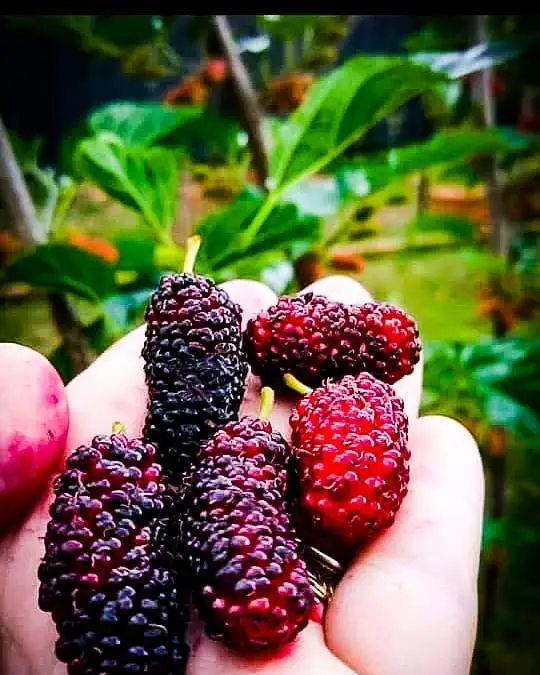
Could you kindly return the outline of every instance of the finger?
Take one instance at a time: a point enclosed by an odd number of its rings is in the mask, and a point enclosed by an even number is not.
[[[256,657],[245,657],[232,652],[222,645],[203,637],[192,649],[187,675],[254,675],[297,675],[304,672],[310,675],[353,675],[353,671],[336,658],[325,646],[320,624],[312,622],[299,636],[295,641],[276,654]]]
[[[301,293],[311,292],[318,294],[325,295],[332,300],[352,304],[362,304],[374,300],[368,291],[359,283],[350,277],[339,275],[335,275],[318,280],[304,289]],[[411,374],[404,377],[393,386],[398,395],[404,400],[406,412],[410,420],[416,418],[419,410],[421,397],[423,364],[423,356]]]
[[[6,343],[0,346],[0,531],[13,524],[13,519],[19,516],[34,503],[46,483],[49,476],[58,462],[64,447],[68,428],[68,406],[63,384],[59,375],[45,357],[33,350],[17,344]]]
[[[475,441],[461,425],[447,418],[434,416],[417,419],[410,429],[411,469],[410,490],[392,527],[359,556],[339,585],[326,617],[327,643],[336,655],[362,675],[465,675],[469,670],[475,634],[477,605],[476,590],[481,536],[484,489],[482,465]]]

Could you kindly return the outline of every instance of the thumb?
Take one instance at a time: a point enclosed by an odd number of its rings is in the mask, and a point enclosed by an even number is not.
[[[63,453],[67,435],[69,418],[67,399],[61,378],[46,358],[34,350],[12,343],[0,343],[0,535],[13,528],[16,523],[36,501]]]

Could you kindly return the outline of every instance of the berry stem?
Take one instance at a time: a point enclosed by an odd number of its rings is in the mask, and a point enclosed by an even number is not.
[[[125,433],[126,429],[126,428],[123,422],[119,421],[115,421],[112,425],[112,433],[115,434]]]
[[[185,258],[183,268],[183,272],[188,274],[192,274],[194,270],[194,266],[195,262],[201,243],[201,237],[198,235],[194,235],[189,237],[187,241]]]
[[[261,419],[265,420],[269,418],[274,402],[274,390],[271,388],[266,386],[261,389],[260,396],[260,407],[258,417]]]
[[[283,381],[289,388],[298,393],[304,395],[311,393],[314,390],[303,383],[290,373],[286,373],[283,377]]]
[[[336,574],[343,574],[343,568],[341,564],[337,561],[323,552],[313,546],[310,546],[310,550],[318,561],[321,564],[325,567],[330,571]]]

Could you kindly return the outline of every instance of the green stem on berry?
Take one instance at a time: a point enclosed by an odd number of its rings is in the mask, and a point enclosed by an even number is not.
[[[284,383],[291,389],[302,395],[305,395],[310,393],[314,390],[303,383],[290,373],[286,373],[283,377]]]
[[[309,546],[311,551],[320,563],[330,571],[337,574],[343,574],[343,568],[341,564],[333,558],[313,546]]]
[[[115,421],[112,425],[112,433],[115,434],[125,433],[126,429],[126,428],[123,422],[119,421]]]
[[[261,419],[265,420],[269,418],[274,402],[274,392],[272,388],[266,386],[261,389],[260,396],[260,407],[258,417]]]
[[[187,241],[185,258],[183,268],[183,272],[187,274],[191,274],[193,273],[195,261],[201,244],[201,237],[198,235],[194,235],[189,237]]]

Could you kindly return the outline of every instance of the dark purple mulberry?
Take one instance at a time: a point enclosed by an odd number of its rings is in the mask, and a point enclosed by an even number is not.
[[[66,468],[54,481],[55,499],[51,506],[45,541],[45,554],[39,568],[39,606],[43,611],[50,612],[58,630],[56,653],[59,660],[68,664],[68,675],[109,675],[132,674],[175,675],[183,671],[188,656],[184,636],[187,619],[185,607],[178,596],[181,571],[175,559],[175,537],[167,520],[171,516],[172,501],[162,477],[161,467],[155,463],[155,447],[137,440],[129,440],[123,433],[109,436],[96,436],[89,446],[81,446],[68,458]]]
[[[222,288],[206,277],[185,273],[164,275],[149,304],[146,313],[146,339],[143,351],[149,399],[144,437],[157,445],[160,460],[173,482],[178,483],[189,469],[201,442],[205,440],[219,427],[236,418],[244,394],[248,365],[242,350],[241,309]]]
[[[186,547],[196,583],[195,602],[206,625],[207,634],[241,652],[275,649],[292,640],[306,626],[314,604],[314,598],[286,508],[288,485],[286,472],[291,450],[280,433],[273,432],[269,422],[246,416],[241,421],[229,423],[201,447],[192,479],[191,503],[186,520]]]

